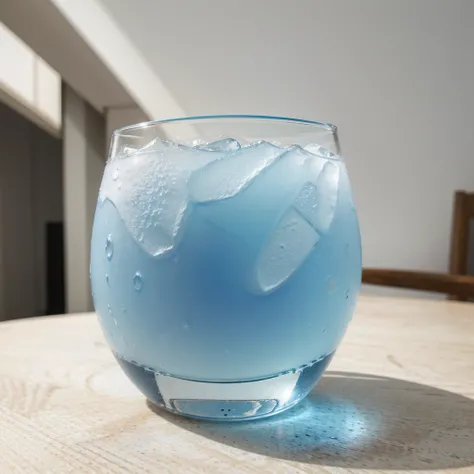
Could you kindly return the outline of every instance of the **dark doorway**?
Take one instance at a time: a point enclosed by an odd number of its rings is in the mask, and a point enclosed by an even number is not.
[[[47,304],[46,315],[65,313],[65,292],[64,269],[64,238],[63,223],[57,222],[48,222],[46,225],[46,264],[47,296]]]

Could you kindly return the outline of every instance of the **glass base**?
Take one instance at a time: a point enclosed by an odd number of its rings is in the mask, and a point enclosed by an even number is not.
[[[276,376],[260,380],[232,382],[208,382],[187,380],[156,372],[151,369],[126,360],[116,355],[116,359],[126,374],[151,402],[172,412],[189,417],[221,421],[236,421],[257,419],[274,415],[294,406],[308,394],[317,382],[332,358],[333,353],[322,358],[292,371],[287,371]]]

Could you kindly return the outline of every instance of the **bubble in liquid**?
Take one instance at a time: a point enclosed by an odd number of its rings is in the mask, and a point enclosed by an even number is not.
[[[136,291],[140,291],[143,285],[143,278],[140,272],[136,272],[136,273],[133,278],[133,284],[134,288]]]
[[[112,259],[114,251],[114,246],[112,237],[112,233],[107,236],[105,248],[107,259],[110,261]]]

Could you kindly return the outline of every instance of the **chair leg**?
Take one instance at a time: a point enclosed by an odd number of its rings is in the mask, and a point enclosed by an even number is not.
[[[469,219],[467,211],[467,193],[463,191],[457,191],[455,194],[453,213],[451,240],[450,263],[449,270],[451,274],[467,275],[467,261],[469,241]],[[452,300],[465,301],[467,298],[451,295],[447,297]]]

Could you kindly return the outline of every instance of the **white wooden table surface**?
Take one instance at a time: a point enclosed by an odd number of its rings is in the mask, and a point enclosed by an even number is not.
[[[357,313],[339,351],[322,381],[304,403],[283,415],[258,422],[222,424],[189,420],[152,409],[122,373],[105,344],[96,319],[92,314],[38,318],[0,323],[0,473],[205,473],[329,473],[340,474],[372,470],[389,473],[427,471],[461,474],[474,471],[474,305],[451,302],[366,296],[360,298]]]

